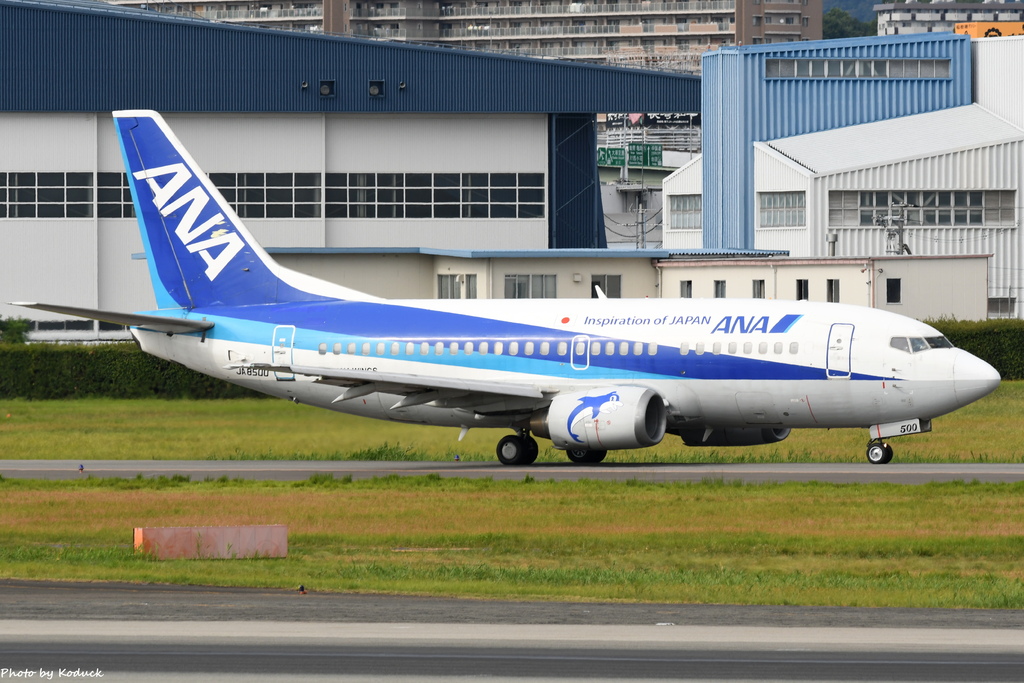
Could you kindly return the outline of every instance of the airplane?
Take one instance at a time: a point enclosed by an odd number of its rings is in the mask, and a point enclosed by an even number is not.
[[[754,299],[639,299],[385,300],[284,268],[264,251],[158,113],[131,109],[113,114],[144,245],[158,309],[141,313],[122,313],[39,303],[18,303],[31,308],[125,324],[143,351],[224,380],[291,401],[381,420],[461,428],[460,440],[471,427],[511,429],[496,445],[497,460],[506,465],[528,465],[536,460],[541,436],[576,463],[599,464],[609,451],[654,446],[670,433],[687,445],[720,447],[776,443],[803,428],[868,428],[867,460],[883,465],[894,457],[888,438],[928,433],[935,419],[995,391],[1001,377],[988,363],[954,346],[934,327],[887,311],[833,303]]]

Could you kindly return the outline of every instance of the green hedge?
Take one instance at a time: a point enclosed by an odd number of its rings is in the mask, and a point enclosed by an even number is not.
[[[82,346],[34,344],[24,345],[0,345],[0,398],[55,399],[94,397],[144,398],[229,398],[262,396],[258,393],[195,372],[180,365],[159,359],[144,353],[132,343]],[[1024,379],[1024,320],[996,320],[976,322],[939,320],[930,322],[956,345],[991,363],[1006,381]]]
[[[1024,320],[1008,320],[967,321],[947,320],[928,321],[930,325],[941,331],[953,344],[985,360],[998,370],[1004,380],[1019,380],[1024,378]]]
[[[258,396],[255,392],[201,374],[179,365],[143,353],[136,345],[128,343],[83,346],[39,344],[17,345],[0,345],[0,398],[22,398],[38,400],[96,397],[139,398],[232,398]]]

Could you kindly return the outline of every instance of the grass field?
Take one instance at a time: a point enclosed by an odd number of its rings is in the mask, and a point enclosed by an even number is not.
[[[498,598],[932,607],[1024,608],[1024,485],[962,482],[919,486],[799,484],[736,485],[713,482],[694,484],[456,480],[427,477],[351,482],[320,476],[298,483],[166,480],[0,481],[0,577],[156,582],[344,590]],[[274,400],[208,401],[96,401],[0,403],[0,452],[4,458],[244,458],[369,459],[491,459],[499,431],[475,431],[459,444],[456,431],[367,421]],[[1006,383],[992,396],[936,422],[934,433],[895,441],[898,462],[1022,462],[1018,424],[1024,403],[1024,383]],[[289,526],[290,555],[284,560],[155,561],[130,549],[133,526],[280,524]],[[778,445],[736,449],[687,449],[672,437],[656,449],[611,454],[618,461],[704,462],[799,461],[863,462],[864,430],[801,431]],[[542,459],[561,459],[559,452],[547,451]]]
[[[184,401],[103,399],[70,401],[0,401],[0,458],[75,459],[351,459],[446,460],[457,454],[464,460],[493,460],[496,441],[505,433],[500,430],[472,430],[463,442],[457,441],[458,429],[395,424],[358,418],[278,400]],[[995,393],[953,414],[935,420],[933,433],[893,440],[897,462],[1024,462],[1024,450],[1020,443],[1019,416],[1024,414],[1024,382],[1004,383]],[[867,430],[798,430],[782,443],[757,447],[716,449],[685,447],[677,437],[669,436],[656,448],[610,453],[608,461],[631,462],[863,462]],[[541,460],[564,460],[564,455],[543,445]]]
[[[1024,608],[1024,507],[1020,503],[1024,485],[942,484],[920,486],[797,484],[742,486],[721,483],[683,484],[455,480],[427,477],[349,482],[324,478],[298,483],[207,482],[85,479],[69,482],[0,481],[0,577],[161,582],[293,588],[301,583],[315,590],[365,591],[492,598],[933,607]],[[157,561],[131,552],[131,527],[156,526],[283,523],[289,526],[290,551],[288,559]]]

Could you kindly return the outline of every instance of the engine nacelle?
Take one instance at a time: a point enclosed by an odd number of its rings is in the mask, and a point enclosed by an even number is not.
[[[556,396],[546,410],[537,412],[531,419],[530,426],[533,433],[544,438],[549,438],[556,449],[604,450],[631,449],[652,446],[661,442],[666,430],[667,412],[663,398],[656,392],[646,387],[626,386],[618,387],[610,386]]]
[[[705,439],[706,430],[702,429],[682,430],[676,432],[687,446],[723,447],[760,445],[780,442],[789,436],[791,430],[787,428],[729,428],[713,430]]]

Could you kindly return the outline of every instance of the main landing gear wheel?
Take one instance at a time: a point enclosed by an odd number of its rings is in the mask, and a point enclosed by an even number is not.
[[[893,457],[893,450],[890,445],[879,440],[875,440],[870,442],[867,448],[867,458],[871,464],[880,465],[889,463]]]
[[[539,447],[535,439],[530,436],[509,435],[501,439],[497,444],[496,453],[500,462],[505,465],[528,465],[534,463],[539,453]]]
[[[570,449],[565,452],[567,456],[573,463],[588,464],[595,464],[603,461],[607,454],[607,450],[592,450]]]

